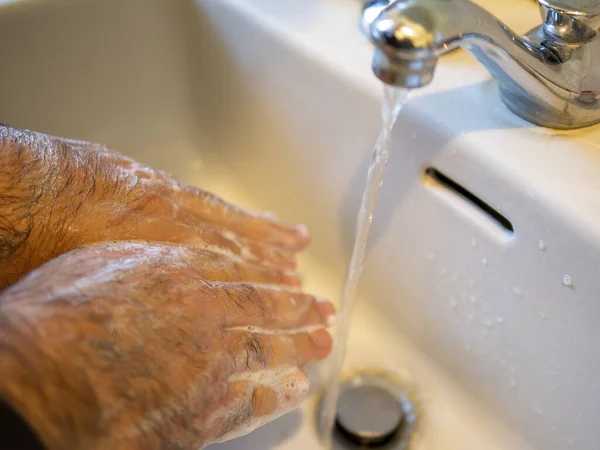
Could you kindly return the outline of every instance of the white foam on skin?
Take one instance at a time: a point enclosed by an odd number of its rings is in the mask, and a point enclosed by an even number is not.
[[[295,367],[288,366],[275,369],[269,369],[253,372],[245,372],[232,375],[229,379],[229,383],[242,382],[247,383],[247,391],[233,405],[229,405],[216,412],[209,422],[209,427],[218,419],[241,413],[247,412],[247,405],[251,403],[253,394],[256,388],[261,387],[270,388],[276,395],[276,406],[270,414],[262,416],[245,418],[238,428],[227,433],[210,443],[220,443],[243,436],[272,421],[284,414],[298,407],[309,391],[309,382],[306,376]]]
[[[249,260],[256,261],[257,259],[256,255],[246,246],[240,241],[237,235],[233,232],[229,230],[225,230],[221,232],[224,237],[239,247],[241,252],[241,257]]]
[[[324,325],[306,325],[308,326],[294,328],[290,329],[268,329],[260,327],[250,326],[245,326],[226,328],[226,331],[233,332],[239,331],[240,332],[247,332],[256,334],[269,335],[291,335],[307,333],[309,334],[317,331],[324,328]],[[334,321],[335,323],[335,317],[333,317]]]
[[[194,247],[212,252],[218,254],[225,256],[231,259],[232,261],[243,264],[247,264],[247,261],[241,257],[230,250],[226,249],[213,245],[207,244],[202,241],[197,242],[199,243],[194,244]]]
[[[235,282],[213,282],[211,286],[218,287],[224,286],[223,287],[239,285],[246,285],[251,286],[258,289],[262,289],[268,291],[274,291],[292,294],[298,294],[303,292],[299,288],[292,286],[287,286],[275,285],[259,283],[249,283],[239,282],[233,281]],[[322,301],[315,297],[316,302],[320,302]]]

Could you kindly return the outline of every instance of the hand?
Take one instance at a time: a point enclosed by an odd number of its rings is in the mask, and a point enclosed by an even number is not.
[[[309,236],[304,226],[289,227],[279,224],[272,214],[256,214],[231,205],[213,195],[178,182],[166,173],[154,170],[101,145],[56,138],[37,133],[0,126],[0,290],[14,282],[29,271],[57,256],[84,245],[112,241],[141,240],[188,245],[225,252],[246,261],[284,270],[295,268],[295,253],[307,245]]]
[[[111,450],[194,449],[244,434],[298,406],[308,391],[308,378],[299,368],[328,355],[333,343],[325,327],[333,321],[333,305],[295,290],[295,283],[283,270],[232,259],[218,253],[182,246],[139,243],[110,243],[78,249],[52,260],[0,294],[0,362],[3,374],[0,380],[0,398],[8,402],[30,423],[50,450]]]

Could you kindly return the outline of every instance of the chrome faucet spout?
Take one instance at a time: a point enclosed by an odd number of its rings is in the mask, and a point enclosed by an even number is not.
[[[597,30],[600,26],[600,3],[587,0],[538,0],[544,23],[524,36],[518,35],[487,11],[469,0],[379,0],[367,3],[363,15],[363,29],[376,47],[373,62],[374,73],[385,83],[411,88],[424,86],[432,81],[438,58],[458,47],[464,48],[483,64],[498,83],[501,96],[506,105],[516,114],[529,121],[546,127],[567,129],[584,127],[600,122],[600,41]]]

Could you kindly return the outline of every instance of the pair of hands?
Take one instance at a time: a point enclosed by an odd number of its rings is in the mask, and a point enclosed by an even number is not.
[[[5,288],[0,295],[0,358],[4,381],[0,382],[0,398],[18,410],[50,449],[109,449],[196,448],[244,434],[298,406],[308,390],[308,379],[300,367],[329,355],[332,343],[326,328],[335,319],[332,304],[301,292],[295,269],[295,255],[309,243],[305,227],[285,227],[271,215],[248,212],[207,193],[177,182],[169,174],[151,169],[102,146],[0,127],[0,288]]]

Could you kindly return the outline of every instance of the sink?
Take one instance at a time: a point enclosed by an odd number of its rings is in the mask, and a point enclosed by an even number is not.
[[[600,448],[600,327],[600,128],[565,133],[534,127],[505,109],[487,73],[461,50],[441,59],[433,85],[412,93],[395,130],[389,168],[375,222],[357,310],[353,320],[346,371],[385,370],[398,376],[416,394],[420,423],[413,450],[551,450]],[[66,0],[0,1],[1,122],[52,134],[107,143],[138,159],[245,206],[276,211],[284,221],[307,223],[314,242],[299,263],[306,289],[338,300],[352,247],[354,223],[366,177],[371,148],[379,128],[381,87],[370,72],[371,47],[358,33],[359,2],[332,0],[279,1],[267,0]],[[329,368],[326,363],[310,368],[314,389],[302,408],[245,437],[214,446],[210,450],[319,449],[315,428],[315,409]],[[522,33],[539,21],[534,1],[478,1]]]

